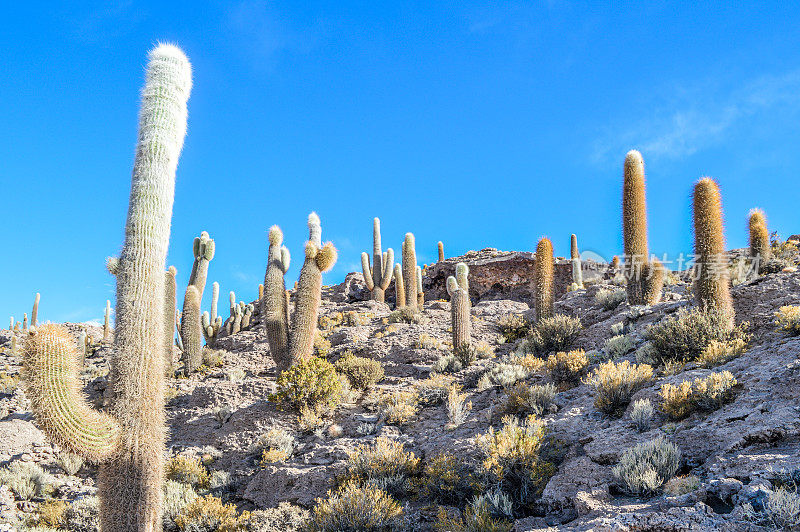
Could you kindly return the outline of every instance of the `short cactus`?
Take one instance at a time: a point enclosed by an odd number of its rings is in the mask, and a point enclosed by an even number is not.
[[[385,300],[385,292],[391,280],[392,274],[392,267],[394,263],[394,253],[392,248],[388,248],[386,252],[382,252],[380,228],[380,220],[376,217],[373,221],[373,261],[371,266],[369,256],[365,251],[361,254],[362,269],[366,285],[371,292],[371,300],[383,303]]]
[[[394,270],[395,290],[395,304],[396,308],[401,308],[406,306],[405,292],[402,273],[402,268],[400,264],[395,264]]]
[[[405,292],[405,305],[412,308],[417,308],[417,293],[416,272],[417,264],[415,248],[415,239],[413,233],[406,233],[402,249],[402,273]]]
[[[306,360],[313,354],[313,344],[321,301],[322,274],[332,268],[337,258],[337,251],[331,242],[322,245],[320,220],[316,213],[311,213],[308,218],[309,240],[305,246],[305,258],[296,288],[295,310],[290,321],[288,314],[288,300],[285,284],[284,275],[289,266],[289,257],[288,250],[282,246],[283,235],[279,227],[273,226],[269,233],[269,260],[265,276],[264,319],[270,349],[278,371],[284,371],[290,367]]]
[[[416,272],[415,280],[417,287],[417,304],[418,308],[422,309],[424,302],[425,298],[423,289],[422,278],[422,268],[417,265]]]
[[[186,130],[186,104],[191,88],[191,66],[182,51],[172,45],[160,45],[150,53],[139,119],[139,133],[131,184],[131,193],[123,248],[115,267],[117,287],[115,346],[110,358],[115,395],[111,416],[92,411],[79,392],[81,386],[77,374],[75,347],[65,330],[55,325],[43,325],[26,342],[25,367],[27,392],[36,418],[49,436],[61,446],[88,459],[100,462],[98,480],[100,531],[135,532],[160,530],[162,521],[163,467],[166,434],[163,367],[164,273],[174,196],[175,173]]]
[[[443,242],[439,241],[437,245],[438,251],[438,262],[443,262],[445,259],[443,246]]]
[[[771,248],[769,234],[766,217],[763,210],[759,209],[752,209],[749,214],[748,220],[749,232],[749,242],[750,256],[758,260],[760,266],[765,265],[771,258]]]
[[[465,348],[468,348],[471,342],[471,333],[470,304],[468,275],[469,271],[466,263],[458,263],[456,267],[456,275],[448,277],[446,286],[451,299],[452,338],[454,351],[458,351]]]
[[[34,327],[38,326],[38,310],[40,299],[40,293],[36,293],[31,315],[30,326]]]
[[[554,266],[553,247],[551,241],[546,237],[544,237],[538,242],[535,255],[534,272],[534,303],[537,321],[549,317],[553,315],[554,297]]]
[[[725,249],[721,196],[717,183],[709,177],[704,177],[697,182],[694,188],[693,203],[695,242],[695,266],[697,270],[695,274],[695,295],[700,306],[705,309],[714,308],[730,317],[730,325],[733,326],[734,311],[729,288],[729,280],[728,261]]]

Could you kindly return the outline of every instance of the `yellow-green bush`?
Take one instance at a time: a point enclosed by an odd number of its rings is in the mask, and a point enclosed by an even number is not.
[[[363,390],[381,381],[385,375],[383,367],[379,361],[354,355],[348,351],[335,363],[335,368],[341,373],[347,376],[353,387]]]
[[[383,395],[378,402],[378,407],[385,419],[387,423],[397,425],[406,425],[411,423],[417,415],[419,409],[418,406],[419,399],[416,393],[412,391],[395,391],[395,392]]]
[[[584,351],[581,349],[565,352],[560,352],[550,355],[547,360],[547,366],[554,381],[559,383],[566,382],[575,383],[579,382],[585,373],[589,363]]]
[[[519,415],[526,415],[533,414],[538,416],[548,411],[557,393],[555,386],[551,384],[529,386],[522,382],[518,382],[513,387],[508,390],[505,402],[502,407],[504,412]]]
[[[518,314],[508,314],[499,318],[497,325],[506,343],[510,343],[526,336],[530,328],[530,324],[525,320],[523,316]]]
[[[693,381],[684,381],[678,385],[665,384],[660,391],[663,400],[662,409],[673,420],[683,419],[698,410],[714,410],[719,408],[733,397],[734,392],[733,387],[738,383],[729,370],[717,373],[711,373],[705,378],[698,378]]]
[[[247,530],[250,514],[246,511],[238,515],[234,504],[225,504],[217,497],[208,495],[204,497],[198,497],[184,507],[175,520],[176,524],[181,531],[202,532],[242,532]]]
[[[403,444],[384,437],[378,437],[373,445],[358,445],[348,456],[345,473],[338,480],[339,484],[355,483],[361,485],[368,483],[381,488],[393,494],[403,494],[408,488],[408,481],[418,473],[419,467],[419,459],[415,457],[413,452],[405,451]]]
[[[701,366],[707,368],[716,367],[742,355],[747,349],[747,344],[743,338],[736,338],[729,341],[713,341],[707,346],[703,350],[697,359],[697,363]]]
[[[511,532],[514,528],[513,524],[510,520],[499,518],[493,516],[486,504],[480,505],[471,504],[464,511],[462,515],[458,516],[451,516],[446,512],[444,508],[440,508],[434,527],[437,530],[444,532]]]
[[[563,315],[556,315],[539,320],[535,325],[523,342],[523,351],[543,355],[551,351],[563,351],[572,343],[582,329],[582,325],[579,318]]]
[[[57,528],[61,527],[65,521],[65,517],[68,506],[66,501],[53,499],[43,502],[37,507],[38,518],[35,523],[39,526]]]
[[[402,514],[402,508],[391,496],[382,490],[371,486],[362,486],[352,483],[348,483],[335,492],[329,492],[327,499],[318,499],[306,528],[310,532],[344,532],[348,531],[379,532],[388,532],[395,529]]]
[[[775,324],[782,330],[794,336],[800,335],[800,306],[782,306],[775,314]]]
[[[450,386],[453,381],[449,376],[440,373],[430,374],[428,378],[417,382],[415,388],[419,404],[426,406],[432,406],[440,404],[448,397]]]
[[[180,455],[176,455],[166,464],[165,471],[165,475],[167,479],[189,485],[195,488],[203,489],[208,488],[210,480],[210,476],[206,468],[202,463],[199,457],[191,457]]]
[[[471,474],[463,459],[458,458],[446,450],[433,456],[425,462],[419,482],[419,495],[423,498],[445,504],[457,504],[471,495],[473,490]]]
[[[270,400],[275,401],[282,406],[287,406],[298,411],[304,406],[316,410],[333,409],[338,405],[341,399],[342,386],[333,365],[325,360],[315,357],[311,357],[306,361],[296,365],[281,373],[276,382],[278,391],[270,396]]]
[[[634,393],[640,389],[652,379],[653,374],[652,367],[646,364],[632,364],[626,360],[619,363],[611,361],[601,364],[584,382],[595,389],[595,407],[602,412],[614,417],[620,417],[631,400]]]

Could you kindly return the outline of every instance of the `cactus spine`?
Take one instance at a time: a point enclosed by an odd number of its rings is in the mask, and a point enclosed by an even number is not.
[[[750,256],[758,260],[762,268],[771,257],[771,249],[766,217],[764,211],[760,209],[752,209],[749,214],[748,224],[749,226],[749,240]]]
[[[382,252],[380,228],[380,220],[376,217],[373,221],[373,263],[370,265],[368,253],[363,252],[361,256],[363,274],[367,287],[371,292],[372,300],[383,303],[385,300],[385,292],[391,280],[392,274],[392,267],[394,263],[394,253],[392,248],[388,248],[386,252]]]
[[[445,260],[444,254],[443,243],[442,241],[439,241],[437,245],[438,251],[438,262],[441,262]]]
[[[635,150],[630,150],[626,156],[624,165],[623,188],[623,228],[625,259],[625,271],[627,279],[626,291],[629,304],[634,305],[653,304],[660,301],[664,276],[653,273],[660,271],[660,267],[652,267],[648,265],[647,217],[646,208],[644,163],[641,154]]]
[[[402,274],[405,293],[405,305],[413,308],[417,308],[417,292],[416,273],[417,263],[415,249],[415,239],[413,234],[409,232],[405,236],[402,251]]]
[[[131,182],[131,193],[123,248],[117,266],[117,288],[115,346],[111,356],[116,396],[112,411],[113,418],[92,411],[78,392],[74,345],[56,325],[44,325],[28,341],[25,359],[29,393],[36,417],[53,439],[77,454],[101,462],[98,483],[100,499],[100,529],[104,532],[153,532],[161,529],[165,427],[163,366],[164,296],[164,270],[169,238],[174,192],[175,172],[186,129],[186,103],[191,87],[191,68],[183,52],[171,45],[160,45],[150,53],[139,119],[138,143]]]
[[[469,296],[468,269],[467,265],[463,263],[458,263],[456,267],[456,275],[448,277],[446,285],[448,292],[451,297],[452,337],[454,352],[469,347],[471,340],[471,331],[470,308],[471,304]]]
[[[395,264],[394,271],[395,289],[395,293],[396,299],[395,304],[396,308],[400,308],[406,305],[404,284],[403,283],[402,268],[400,264]]]
[[[288,249],[282,246],[283,234],[278,226],[273,226],[269,232],[269,259],[264,283],[265,287],[263,307],[265,326],[272,354],[278,373],[309,358],[313,353],[313,343],[317,325],[319,307],[321,302],[322,274],[332,268],[337,258],[337,253],[332,243],[321,244],[321,221],[315,212],[308,216],[309,239],[305,246],[305,258],[296,287],[296,296],[295,309],[290,322],[288,310],[289,300],[284,276],[289,267],[290,257]]]
[[[40,299],[40,293],[36,293],[34,303],[32,309],[30,324],[33,328],[38,326],[38,310]]]
[[[546,237],[542,237],[538,243],[535,254],[534,273],[535,293],[534,302],[537,321],[553,315],[554,295],[554,266],[553,247],[551,241]]]
[[[110,337],[110,321],[111,307],[110,302],[111,301],[107,300],[104,312],[103,340],[104,342],[108,342]]]
[[[422,268],[417,265],[416,272],[415,280],[417,287],[417,304],[418,308],[422,309],[424,302],[424,293],[422,283]]]
[[[697,182],[694,188],[693,205],[695,240],[695,266],[697,270],[695,274],[695,293],[698,302],[703,309],[714,308],[730,317],[730,324],[733,325],[734,311],[729,286],[728,260],[725,251],[721,196],[717,183],[709,177],[704,177]]]

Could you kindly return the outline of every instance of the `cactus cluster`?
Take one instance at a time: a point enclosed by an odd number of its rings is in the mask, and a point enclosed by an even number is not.
[[[364,251],[361,256],[362,268],[365,282],[371,293],[371,300],[382,303],[385,301],[385,291],[391,281],[394,262],[394,253],[392,248],[388,248],[386,252],[382,252],[380,228],[380,220],[376,217],[373,221],[373,257],[371,266],[369,255]]]
[[[549,238],[543,237],[538,242],[535,255],[534,270],[534,304],[537,320],[553,316],[554,296],[554,270],[555,264],[553,254],[553,248],[552,243]]]
[[[237,303],[235,294],[232,290],[229,295],[230,305],[230,315],[225,324],[225,329],[228,335],[235,334],[245,329],[249,328],[251,319],[254,312],[254,305],[247,304],[243,300]],[[211,324],[210,317],[204,316],[204,326],[207,320]],[[221,317],[216,319],[221,321]]]
[[[470,346],[471,340],[471,324],[470,313],[471,303],[469,295],[468,268],[465,263],[458,263],[456,267],[456,274],[447,278],[446,287],[451,299],[452,341],[454,351],[459,351]]]
[[[634,305],[655,304],[661,299],[663,284],[663,268],[658,260],[650,260],[648,254],[647,223],[644,162],[640,153],[632,149],[626,156],[624,165],[622,210],[623,214],[623,229],[625,260],[625,271],[627,279],[626,291],[629,304]]]
[[[263,308],[264,322],[272,356],[279,372],[283,371],[311,357],[321,301],[322,274],[332,268],[337,259],[337,251],[331,242],[322,244],[320,218],[313,212],[308,216],[309,238],[305,246],[305,258],[296,287],[295,308],[290,321],[289,316],[289,295],[285,288],[285,274],[289,267],[289,251],[283,244],[283,234],[278,226],[273,226],[269,232],[269,255],[267,269],[265,274]]]
[[[113,266],[117,283],[115,346],[111,360],[115,400],[110,415],[93,411],[81,395],[74,343],[62,327],[50,324],[35,329],[26,342],[24,362],[27,392],[37,421],[52,439],[64,448],[100,464],[98,483],[100,528],[104,532],[137,532],[162,530],[163,456],[165,452],[164,371],[163,339],[165,314],[163,310],[165,262],[169,241],[176,169],[186,130],[187,102],[191,86],[191,67],[183,52],[175,46],[160,45],[150,52],[139,120],[139,134],[131,182],[131,193],[122,253]]]

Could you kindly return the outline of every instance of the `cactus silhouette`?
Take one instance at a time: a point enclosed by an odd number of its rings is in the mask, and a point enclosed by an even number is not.
[[[100,528],[103,532],[140,532],[160,530],[162,517],[163,457],[165,452],[164,371],[163,339],[164,325],[164,271],[170,231],[176,169],[186,130],[186,104],[191,88],[191,67],[182,50],[170,45],[160,45],[150,52],[139,118],[138,142],[131,182],[131,193],[122,251],[115,267],[117,286],[115,346],[110,358],[115,396],[110,416],[92,411],[79,392],[80,384],[77,375],[75,346],[60,326],[48,325],[39,328],[26,342],[25,368],[28,392],[36,418],[51,438],[65,448],[100,464],[98,481]]]
[[[412,308],[417,308],[417,293],[416,272],[417,264],[415,248],[415,239],[413,233],[406,233],[402,249],[402,271],[403,283],[405,291],[405,305]]]
[[[535,255],[534,272],[534,283],[535,291],[534,302],[536,313],[536,319],[539,320],[553,315],[554,295],[554,266],[553,247],[551,242],[548,238],[544,237],[538,242]]]
[[[717,183],[709,177],[699,179],[694,188],[693,207],[695,242],[695,266],[697,270],[695,274],[695,294],[699,305],[705,309],[715,309],[730,317],[730,325],[733,326],[734,311],[729,288],[729,280],[728,261],[725,249],[721,196]]]
[[[760,209],[752,209],[749,214],[748,222],[749,232],[749,240],[750,256],[758,259],[760,267],[771,259],[771,248],[766,217],[764,211]]]
[[[468,274],[469,271],[467,265],[463,263],[458,263],[456,267],[456,275],[448,277],[446,286],[451,299],[452,340],[454,350],[459,350],[470,345],[471,330],[470,309]]]
[[[361,254],[362,269],[366,285],[371,292],[371,299],[382,303],[385,302],[385,291],[391,281],[392,273],[392,267],[394,263],[394,253],[392,248],[388,248],[386,252],[382,252],[380,228],[380,220],[376,217],[373,221],[373,261],[371,266],[369,256],[365,251]]]

